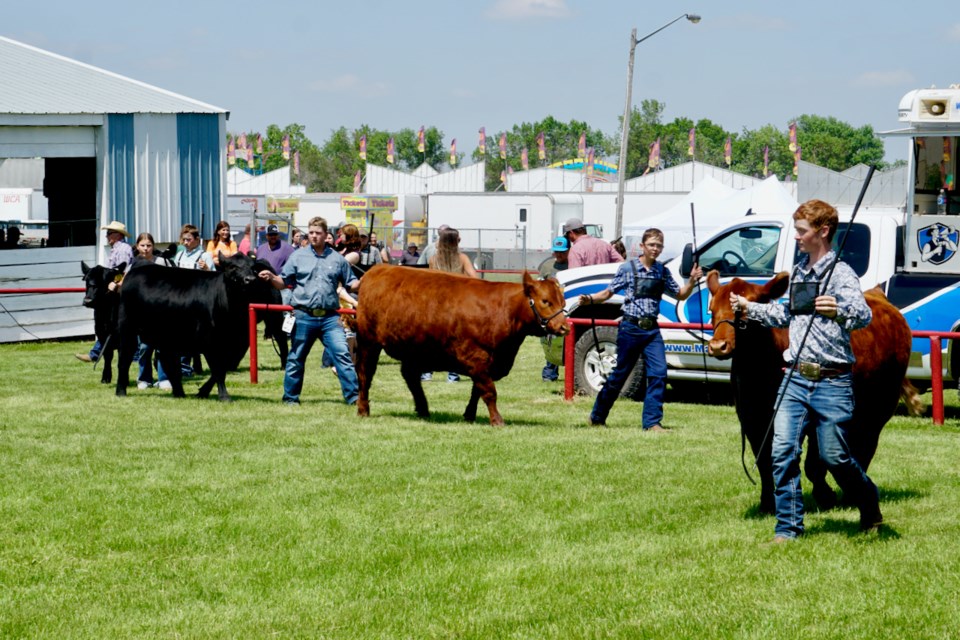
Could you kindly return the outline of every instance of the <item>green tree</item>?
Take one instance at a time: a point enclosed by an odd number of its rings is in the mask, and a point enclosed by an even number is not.
[[[858,128],[834,118],[812,115],[803,115],[797,118],[797,141],[802,151],[802,159],[815,164],[837,171],[842,171],[857,164],[878,165],[882,163],[884,154],[883,143],[874,133],[873,128],[868,125]]]

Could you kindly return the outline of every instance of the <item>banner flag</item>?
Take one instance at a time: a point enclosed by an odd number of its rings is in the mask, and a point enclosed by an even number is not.
[[[540,132],[537,136],[538,153],[538,157],[541,161],[545,160],[545,148],[544,133]]]
[[[361,170],[358,169],[355,174],[353,184],[353,193],[359,193],[360,191],[361,180],[362,178]]]
[[[387,154],[386,159],[389,164],[394,164],[394,150],[395,152],[394,137],[389,137],[387,144]]]
[[[236,161],[235,154],[235,142],[232,137],[228,137],[227,152],[227,158],[228,166],[234,166]]]
[[[450,162],[451,168],[457,164],[456,139],[455,138],[451,140],[450,157]]]
[[[688,146],[687,155],[693,157],[695,153],[696,135],[695,128],[691,128],[688,133]]]
[[[764,146],[764,157],[763,176],[766,177],[768,176],[769,156],[769,146]]]
[[[294,152],[294,172],[299,178],[300,174],[300,157],[299,150]]]
[[[246,134],[242,133],[238,139],[237,146],[238,150],[245,152],[247,148]]]
[[[246,148],[246,157],[248,168],[253,169],[255,165],[254,160],[253,147],[251,146]]]
[[[418,141],[417,148],[420,153],[424,153],[425,151],[424,127],[421,126],[418,133]]]
[[[524,147],[521,152],[521,163],[522,169],[526,171],[529,169],[528,156],[528,151],[526,147]]]
[[[478,134],[478,146],[479,152],[481,156],[485,156],[486,148],[486,140],[485,127],[480,127]]]
[[[728,167],[732,164],[732,141],[729,136],[726,140],[724,148],[724,159]]]
[[[506,142],[506,133],[502,133],[499,140],[499,154],[501,159],[506,160],[506,150],[507,149]]]
[[[290,159],[290,144],[289,135],[284,135],[282,142],[282,155],[283,159],[289,161]]]
[[[361,135],[359,142],[359,158],[365,162],[367,158],[367,144],[366,135]]]
[[[586,147],[586,143],[585,132],[581,132],[578,145],[578,159],[585,158],[587,154]]]
[[[259,156],[263,154],[263,149],[262,136],[258,133],[256,137],[256,152]]]
[[[659,138],[654,142],[650,144],[650,152],[648,160],[648,168],[655,169],[660,165],[660,140]],[[624,170],[624,176],[627,174]]]
[[[798,176],[799,164],[801,159],[801,155],[802,151],[800,146],[797,146],[794,156],[794,160],[793,172],[792,170],[794,176]]]
[[[796,122],[792,122],[789,127],[789,150],[795,153],[798,147],[797,144],[797,129]]]

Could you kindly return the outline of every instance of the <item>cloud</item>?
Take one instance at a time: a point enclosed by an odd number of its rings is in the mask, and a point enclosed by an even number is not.
[[[362,81],[359,77],[353,74],[344,74],[333,78],[319,79],[308,83],[307,88],[313,91],[324,93],[347,94],[347,93],[362,97],[382,97],[389,94],[389,88],[387,84],[380,82],[371,83]]]
[[[894,87],[904,85],[911,85],[915,84],[914,76],[909,72],[902,70],[892,70],[890,71],[870,71],[862,73],[854,79],[854,85],[862,87]]]
[[[571,16],[572,12],[566,4],[566,0],[497,0],[487,12],[487,16],[494,19],[513,20],[521,20],[529,18],[565,18]]]

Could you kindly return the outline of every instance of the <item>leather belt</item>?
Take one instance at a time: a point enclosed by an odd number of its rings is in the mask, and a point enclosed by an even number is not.
[[[849,373],[852,369],[852,365],[848,363],[844,364],[836,364],[829,367],[821,365],[817,363],[800,361],[797,370],[803,377],[811,381],[818,381],[822,379],[835,377]]]
[[[627,315],[622,316],[622,321],[635,325],[642,329],[649,330],[658,327],[657,317],[639,317]]]
[[[336,314],[338,310],[334,309],[310,308],[302,306],[295,306],[294,308],[297,310],[312,316],[315,317],[324,317]]]

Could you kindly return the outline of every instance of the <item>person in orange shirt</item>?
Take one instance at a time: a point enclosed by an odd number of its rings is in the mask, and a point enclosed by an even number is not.
[[[213,258],[215,265],[219,267],[219,256],[221,252],[225,258],[237,253],[238,249],[236,242],[231,238],[230,225],[225,220],[221,220],[216,226],[214,236],[207,244],[206,250]]]

